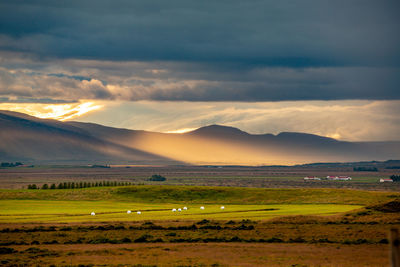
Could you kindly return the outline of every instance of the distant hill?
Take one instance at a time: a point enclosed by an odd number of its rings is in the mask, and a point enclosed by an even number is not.
[[[0,111],[0,161],[19,161],[43,163],[95,163],[118,164],[142,164],[146,165],[163,164],[241,165],[263,165],[302,164],[316,162],[347,162],[400,159],[400,142],[346,142],[311,134],[286,132],[275,135],[269,134],[255,135],[247,133],[236,128],[217,125],[206,126],[185,134],[171,134],[114,128],[91,123],[71,122],[61,122],[54,120],[39,119],[25,114],[7,111]]]
[[[115,143],[107,140],[96,137],[86,130],[67,123],[60,122],[55,120],[48,120],[40,119],[20,113],[5,111],[0,111],[0,161],[18,161],[54,164],[59,163],[120,163],[135,162],[138,164],[176,164],[177,162],[163,157]]]

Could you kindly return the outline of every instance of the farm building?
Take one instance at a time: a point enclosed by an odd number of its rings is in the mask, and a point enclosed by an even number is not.
[[[343,180],[348,181],[346,180],[351,180],[353,179],[349,176],[339,176],[338,175],[337,180]]]
[[[303,180],[307,180],[305,181],[310,180],[322,180],[318,177],[312,176],[308,176],[303,178],[305,179]]]
[[[351,180],[353,179],[349,176],[327,176],[326,178],[329,180],[339,180],[346,181]]]
[[[331,180],[337,180],[338,177],[336,176],[327,176],[326,179]]]
[[[381,178],[380,181],[381,183],[386,182],[393,182],[393,180],[389,178]]]

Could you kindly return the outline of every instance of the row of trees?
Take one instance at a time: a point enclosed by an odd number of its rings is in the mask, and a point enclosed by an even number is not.
[[[23,163],[19,162],[11,163],[13,162],[1,162],[0,165],[0,167],[15,167],[23,165]]]
[[[394,181],[392,182],[400,182],[400,175],[393,175],[389,177]]]
[[[48,184],[44,184],[40,187],[35,184],[30,184],[28,185],[28,189],[77,189],[81,188],[98,187],[120,186],[127,186],[132,184],[133,183],[129,182],[107,181],[103,181],[99,182],[62,182],[57,185],[53,183],[49,186]]]

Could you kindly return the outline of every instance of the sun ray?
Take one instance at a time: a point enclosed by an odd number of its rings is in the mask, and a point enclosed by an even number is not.
[[[48,119],[54,119],[62,121],[70,120],[81,116],[89,112],[101,109],[105,106],[103,105],[92,101],[90,102],[81,101],[77,103],[59,104],[53,104],[31,103],[0,103],[0,109],[13,111],[25,113],[39,118]]]
[[[181,129],[166,131],[166,133],[184,133],[192,131],[198,129],[196,128],[183,128]]]

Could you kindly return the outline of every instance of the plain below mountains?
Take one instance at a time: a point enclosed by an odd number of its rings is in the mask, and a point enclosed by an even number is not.
[[[267,134],[255,135],[244,132],[236,128],[214,125],[203,127],[191,132],[180,134],[172,134],[113,128],[91,123],[71,122],[63,122],[46,119],[40,119],[21,113],[6,111],[0,111],[0,161],[20,161],[39,164],[65,164],[88,163],[149,165],[190,164],[213,165],[282,165],[299,164],[315,162],[346,162],[400,159],[400,142],[347,142],[310,134],[285,132],[277,135]]]

